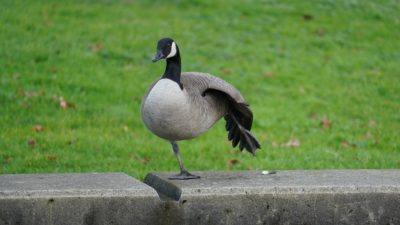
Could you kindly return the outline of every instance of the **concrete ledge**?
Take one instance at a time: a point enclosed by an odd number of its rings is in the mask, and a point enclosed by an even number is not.
[[[156,192],[152,188],[133,178],[123,173],[83,173],[81,174],[28,174],[6,175],[0,175],[0,198],[12,198],[27,197],[31,198],[38,197],[92,197],[101,196],[105,197],[128,196],[145,196],[154,195]]]
[[[84,174],[53,174],[19,175],[0,175],[0,225],[6,224],[9,225],[15,224],[40,225],[52,224],[57,225],[69,224],[73,225],[80,224],[159,224],[159,218],[153,215],[161,212],[160,201],[155,191],[146,185],[122,173],[108,173],[104,174],[90,173]]]
[[[28,225],[65,224],[77,225],[104,224],[155,224],[175,225],[180,224],[336,224],[400,224],[400,170],[346,170],[344,171],[279,171],[275,174],[264,175],[261,171],[233,172],[196,172],[203,177],[199,180],[177,181],[168,180],[169,173],[151,173],[145,178],[146,185],[122,173],[113,173],[99,174],[95,173],[73,174],[0,175],[0,225],[24,224]]]
[[[400,170],[358,170],[328,171],[321,170],[317,171],[280,171],[276,174],[263,175],[262,171],[208,173],[200,172],[193,172],[203,178],[186,181],[168,180],[170,173],[150,173],[145,179],[145,183],[155,188],[161,197],[166,200],[176,200],[174,205],[171,201],[169,209],[178,214],[176,224],[400,224]]]

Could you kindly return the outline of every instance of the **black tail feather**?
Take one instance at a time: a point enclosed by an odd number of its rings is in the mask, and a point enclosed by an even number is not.
[[[240,140],[240,131],[239,133],[238,129],[235,129],[238,131],[236,131],[233,139],[232,140],[232,146],[235,147],[237,146]]]
[[[235,147],[239,144],[239,148],[241,151],[245,149],[254,155],[257,149],[261,148],[260,144],[254,136],[250,132],[252,121],[252,114],[248,115],[244,115],[237,111],[232,111],[224,117],[226,121],[226,129],[228,132],[228,140],[232,141],[232,146]]]
[[[251,154],[255,155],[256,148],[257,149],[261,147],[259,142],[257,140],[248,130],[244,129],[243,131],[243,135],[245,138],[247,146],[246,150],[250,149],[252,150]]]
[[[230,131],[234,125],[234,121],[231,119],[227,120],[227,119],[225,116],[226,122],[226,126],[225,126],[227,131]]]
[[[233,123],[231,124],[233,124],[231,128],[228,130],[228,139],[230,140],[234,140],[238,129],[237,129],[238,127]]]
[[[225,117],[226,123],[225,127],[228,132],[228,140],[232,142],[232,146],[235,147],[239,144],[239,148],[241,151],[245,149],[254,155],[257,149],[261,148],[260,144],[254,136],[250,133],[252,125],[253,119],[253,115],[251,110],[246,102],[239,102],[226,93],[222,91],[213,89],[207,89],[207,93],[212,93],[213,95],[222,97],[224,101],[228,100],[228,105],[227,103],[228,111]]]

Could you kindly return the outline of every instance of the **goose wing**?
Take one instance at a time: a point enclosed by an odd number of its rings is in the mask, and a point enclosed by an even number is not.
[[[184,88],[186,88],[189,93],[193,95],[200,94],[204,96],[208,94],[217,96],[228,104],[228,108],[224,118],[226,121],[226,129],[228,132],[228,139],[232,142],[232,146],[235,147],[239,144],[239,149],[242,150],[244,148],[251,153],[255,154],[256,149],[260,148],[260,144],[250,132],[253,120],[253,114],[248,104],[244,99],[240,92],[234,87],[225,81],[209,74],[194,72],[190,72],[186,73],[182,73],[181,80]]]
[[[204,96],[205,92],[213,90],[222,92],[229,96],[235,102],[248,105],[239,91],[234,87],[230,84],[223,80],[210,74],[197,72],[184,72],[181,77],[181,81],[184,87],[188,92],[196,92],[198,95],[199,91]],[[196,94],[192,93],[190,94]]]

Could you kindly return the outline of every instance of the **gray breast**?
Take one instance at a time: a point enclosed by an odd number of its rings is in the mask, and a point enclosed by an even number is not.
[[[194,138],[207,130],[226,113],[226,105],[224,101],[221,97],[212,95],[201,96],[205,85],[204,80],[193,77],[186,79],[185,77],[191,75],[182,75],[182,83],[184,88],[182,91],[177,83],[169,79],[161,79],[157,81],[145,96],[142,103],[142,118],[146,126],[159,137],[172,141],[176,141]]]

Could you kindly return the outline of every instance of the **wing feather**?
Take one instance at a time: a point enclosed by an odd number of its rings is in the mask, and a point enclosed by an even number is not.
[[[225,81],[217,77],[208,74],[196,72],[188,72],[182,73],[181,80],[184,89],[191,95],[199,95],[204,96],[210,94],[216,96],[223,101],[221,104],[227,104],[228,106],[225,113],[226,127],[228,134],[228,140],[232,141],[233,148],[239,144],[239,149],[241,150],[245,149],[251,153],[255,154],[256,149],[260,148],[260,144],[250,132],[253,120],[253,114],[248,104],[244,99],[240,92],[234,87]]]

